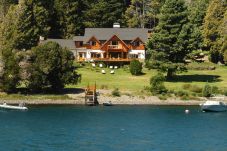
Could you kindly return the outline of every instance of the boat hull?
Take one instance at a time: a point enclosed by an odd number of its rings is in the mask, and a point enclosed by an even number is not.
[[[201,107],[202,111],[209,112],[223,112],[227,111],[227,106],[223,105],[202,105]]]
[[[26,110],[29,108],[25,107],[14,106],[8,105],[0,105],[0,108],[4,109],[15,110]]]

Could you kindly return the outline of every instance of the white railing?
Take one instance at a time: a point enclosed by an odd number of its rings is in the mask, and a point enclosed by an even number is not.
[[[108,45],[108,48],[111,49],[118,49],[121,48],[117,45]]]

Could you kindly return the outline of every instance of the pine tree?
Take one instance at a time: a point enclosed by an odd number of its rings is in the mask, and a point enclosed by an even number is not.
[[[138,27],[142,28],[145,27],[150,28],[154,27],[158,23],[158,19],[157,16],[160,12],[160,9],[162,5],[163,5],[165,0],[131,0],[131,4],[127,9],[124,16],[128,27]]]
[[[198,50],[203,48],[203,44],[202,27],[203,21],[206,14],[206,11],[210,0],[198,0],[191,2],[191,4],[189,6],[189,13],[190,11],[189,18],[190,22],[192,25],[193,30],[192,31],[192,36],[190,40],[192,45],[191,46],[193,50]]]
[[[18,23],[17,28],[19,35],[17,40],[16,41],[16,49],[23,50],[21,49],[25,49],[27,50],[34,46],[36,46],[38,42],[39,38],[39,36],[47,36],[50,29],[49,25],[48,24],[49,15],[47,10],[43,7],[41,2],[40,1],[30,0],[26,0],[18,6],[18,9],[20,9],[20,11]]]
[[[80,32],[80,27],[81,29],[82,24],[80,20],[80,16],[82,15],[80,12],[80,10],[79,1],[71,0],[56,0],[54,6],[55,4],[55,11],[57,18],[57,26],[59,26],[58,34],[61,35],[58,37],[65,38],[72,38],[72,37]]]
[[[91,3],[88,7],[87,11],[84,12],[84,23],[85,27],[112,27],[115,22],[123,23],[123,14],[125,10],[125,5],[124,1],[120,0],[100,0],[97,2],[91,2]]]
[[[187,54],[191,51],[190,47],[190,43],[189,41],[191,33],[191,29],[190,24],[188,24],[187,8],[183,0],[167,0],[163,6],[160,15],[159,19],[159,23],[151,37],[147,45],[150,56],[149,60],[152,67],[156,68],[163,71],[167,72],[167,78],[172,78],[177,71],[184,71],[185,69],[184,60]]]
[[[210,58],[212,62],[216,63],[221,60],[220,55],[220,34],[219,27],[222,21],[224,14],[226,10],[226,5],[225,7],[224,1],[220,0],[212,0],[209,4],[204,21],[203,29],[204,43],[208,50],[210,50]]]

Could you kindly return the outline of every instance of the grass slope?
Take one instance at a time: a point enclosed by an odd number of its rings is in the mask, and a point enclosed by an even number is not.
[[[143,69],[143,75],[139,76],[132,76],[129,71],[123,68],[122,68],[115,70],[115,74],[110,74],[110,69],[105,68],[106,74],[101,74],[101,69],[97,67],[95,68],[90,67],[86,66],[87,67],[78,68],[78,73],[82,74],[82,80],[80,84],[76,85],[68,85],[67,87],[71,88],[80,87],[85,88],[88,84],[93,85],[96,81],[98,89],[99,88],[103,88],[110,89],[118,88],[121,90],[139,91],[145,89],[143,88],[149,86],[149,82],[150,78],[151,77],[157,73],[157,72],[158,71],[154,70]],[[214,70],[189,70],[188,72],[184,73],[178,74],[177,78],[172,81],[165,82],[166,87],[169,89],[177,90],[181,90],[183,85],[187,83],[201,87],[203,87],[206,82],[208,82],[212,84],[213,85],[220,87],[227,87],[227,67],[223,66],[219,66]]]

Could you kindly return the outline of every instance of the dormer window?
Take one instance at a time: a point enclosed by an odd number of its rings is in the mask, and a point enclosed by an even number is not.
[[[134,46],[140,46],[140,41],[135,41],[134,44]]]
[[[97,45],[96,44],[96,42],[94,41],[90,41],[90,45],[93,46]]]
[[[118,41],[111,41],[111,45],[118,45]]]

